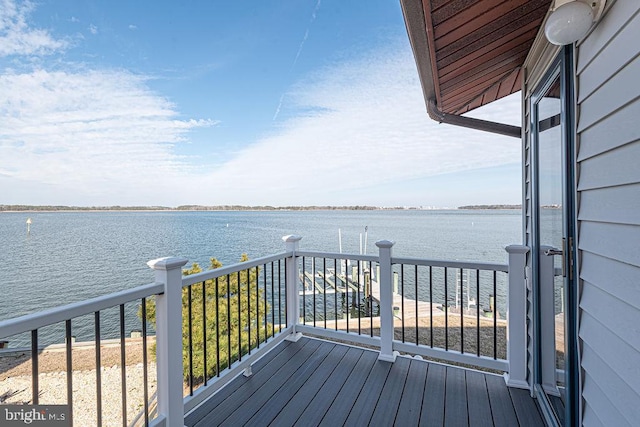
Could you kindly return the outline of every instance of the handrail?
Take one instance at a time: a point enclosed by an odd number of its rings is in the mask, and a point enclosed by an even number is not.
[[[471,261],[459,261],[441,260],[421,258],[405,257],[392,257],[392,264],[407,264],[425,266],[475,269],[495,271],[508,272],[508,265],[499,263],[491,263]],[[365,255],[315,251],[306,251],[296,251],[295,255],[298,256],[334,259],[344,259],[377,262],[380,258],[376,255]]]
[[[477,270],[483,270],[508,272],[508,264],[491,263],[467,261],[458,261],[438,260],[403,257],[392,257],[391,262],[394,264],[407,264],[423,266],[458,268]]]
[[[138,299],[162,293],[164,290],[164,284],[158,283],[149,284],[81,301],[10,319],[0,321],[0,338],[3,338],[26,332],[32,331],[43,327],[70,319],[89,314],[132,301]]]
[[[331,252],[311,251],[296,251],[295,256],[306,257],[326,258],[331,259],[346,259],[358,261],[377,262],[379,258],[378,255],[364,255],[360,254],[338,253]]]
[[[234,273],[245,270],[279,260],[292,256],[293,252],[283,252],[243,262],[236,263],[231,265],[218,268],[187,276],[184,277],[182,281],[182,287],[186,287],[198,283],[224,276],[228,274]]]

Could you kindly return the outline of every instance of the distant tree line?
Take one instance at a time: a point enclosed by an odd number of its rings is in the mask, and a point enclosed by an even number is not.
[[[461,206],[457,209],[478,210],[494,210],[515,209],[519,210],[523,207],[519,204],[515,205],[507,204],[497,204],[493,205],[471,205]]]
[[[155,206],[122,206],[118,205],[110,206],[78,206],[56,205],[0,205],[0,212],[17,212],[72,211],[305,211],[328,210],[344,210],[361,211],[384,210],[419,210],[423,208],[401,206],[393,207],[383,207],[363,205],[343,206],[314,205],[312,206],[280,206],[260,205],[256,206],[242,205],[217,205],[213,206],[199,205],[182,205],[177,207]],[[502,209],[521,209],[521,205],[497,204],[493,205],[471,205],[461,206],[456,209],[480,210],[493,209],[497,210]],[[544,208],[558,208],[554,205],[552,206],[544,206]]]
[[[0,212],[13,211],[119,211],[128,210],[126,211],[135,210],[173,210],[173,208],[158,206],[81,206],[49,205],[0,205]]]
[[[375,210],[382,209],[379,207],[359,205],[355,206],[283,206],[279,207],[267,205],[254,206],[236,205],[206,206],[198,205],[184,205],[176,207],[175,210],[184,211],[184,210],[193,211],[232,211],[245,210],[268,211],[284,211],[293,210],[297,211],[316,210]]]
[[[0,205],[0,212],[17,211],[250,211],[285,211],[292,210],[297,211],[320,210],[375,210],[384,209],[379,207],[359,205],[353,206],[287,206],[279,207],[262,205],[258,206],[232,205],[207,206],[197,205],[184,205],[176,207],[154,206],[93,206],[89,207],[81,206],[49,205]]]

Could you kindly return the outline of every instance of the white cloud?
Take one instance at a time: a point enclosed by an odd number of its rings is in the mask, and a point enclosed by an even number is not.
[[[296,117],[288,121],[277,131],[241,151],[237,157],[223,166],[210,179],[214,182],[228,182],[228,189],[217,187],[216,200],[208,202],[303,204],[336,204],[374,201],[381,196],[374,193],[376,186],[384,185],[389,188],[395,182],[518,162],[520,158],[520,143],[517,139],[435,123],[427,116],[413,58],[408,48],[394,47],[384,52],[378,52],[363,59],[324,70],[312,79],[300,83],[287,94],[285,100],[295,100],[295,106],[282,105],[282,109],[295,109]],[[512,122],[519,120],[519,101],[511,97],[499,112],[500,117],[493,116],[493,120]]]
[[[137,26],[133,24],[131,24],[127,27],[131,30],[137,30]]]
[[[54,71],[48,69],[45,61],[26,61],[20,71],[5,68],[0,75],[0,191],[2,202],[88,204],[151,204],[167,199],[167,194],[180,194],[196,172],[189,163],[192,159],[179,156],[175,145],[188,142],[189,134],[195,128],[214,125],[215,121],[182,119],[176,107],[164,97],[150,90],[147,77],[116,69],[104,70],[56,61]],[[0,56],[27,55],[37,58],[66,48],[68,43],[53,38],[47,31],[32,28],[27,20],[35,7],[31,2],[18,3],[12,0],[0,0]],[[95,35],[99,29],[93,24],[87,28]],[[35,69],[28,64],[42,64]],[[78,18],[72,17],[71,22],[79,22]]]
[[[42,189],[47,200],[54,196],[69,203],[93,203],[126,202],[132,204],[148,202],[166,195],[167,191],[179,192],[186,179],[192,172],[186,160],[175,155],[174,145],[187,140],[188,132],[197,127],[214,125],[213,121],[199,120],[179,120],[175,106],[148,88],[145,78],[121,70],[93,71],[78,73],[37,70],[26,74],[5,74],[0,77],[0,173],[8,183],[2,191],[5,198],[33,196],[20,190],[21,185]]]
[[[357,59],[326,68],[294,85],[281,99],[276,113],[291,119],[275,123],[271,133],[238,150],[234,158],[210,172],[195,163],[212,163],[217,159],[189,158],[177,154],[195,128],[215,125],[215,121],[183,119],[174,104],[149,88],[147,77],[116,69],[102,70],[57,62],[54,71],[45,67],[24,71],[4,71],[0,79],[0,203],[57,204],[226,204],[384,204],[389,192],[402,193],[406,204],[430,204],[428,199],[412,199],[407,183],[428,177],[520,162],[520,142],[516,139],[434,123],[427,115],[411,52],[406,44],[376,50]],[[56,40],[45,31],[30,29],[26,19],[32,7],[29,3],[19,7],[12,0],[0,0],[3,13],[0,18],[0,54],[42,55],[66,48],[65,42]],[[511,123],[519,121],[520,105],[516,97],[483,112],[485,118]]]
[[[88,28],[89,31],[94,35],[98,33],[98,27],[93,24],[91,24]]]
[[[13,0],[0,0],[0,57],[12,55],[31,55],[48,54],[65,49],[69,43],[65,40],[55,39],[47,30],[30,28],[27,21],[30,14],[33,9],[33,4],[29,1],[18,3]]]

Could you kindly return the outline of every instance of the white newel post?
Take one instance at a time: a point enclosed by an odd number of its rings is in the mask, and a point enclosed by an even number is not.
[[[393,352],[394,324],[393,313],[392,275],[391,260],[392,248],[395,243],[387,240],[382,240],[375,243],[379,250],[379,260],[380,272],[379,276],[380,298],[380,337],[381,341],[380,348],[379,360],[394,362],[397,354]]]
[[[282,238],[285,243],[286,252],[292,252],[292,256],[286,259],[286,289],[287,311],[287,327],[291,327],[291,333],[286,339],[290,341],[298,341],[303,335],[295,330],[298,323],[300,315],[298,281],[299,271],[296,252],[299,250],[299,243],[302,237],[295,235],[289,235]]]
[[[507,358],[509,365],[509,369],[505,376],[505,380],[508,386],[529,389],[529,385],[527,381],[527,293],[526,258],[529,248],[521,245],[510,245],[505,248],[508,253],[508,298],[507,321]]]
[[[156,344],[157,382],[157,397],[158,413],[165,416],[167,427],[184,427],[183,387],[182,336],[182,268],[189,260],[183,258],[169,257],[153,260],[148,262],[149,267],[155,270],[155,282],[165,284],[165,293],[156,296]]]

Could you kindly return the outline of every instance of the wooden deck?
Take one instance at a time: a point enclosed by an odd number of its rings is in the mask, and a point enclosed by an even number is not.
[[[305,337],[295,343],[285,341],[256,363],[251,377],[238,377],[185,417],[185,426],[249,425],[254,426],[335,426],[339,425],[404,426],[544,426],[543,421],[535,402],[526,390],[508,388],[501,376],[403,357],[398,357],[395,363],[377,361],[377,352]]]

